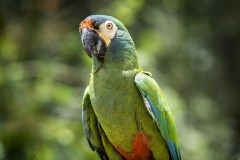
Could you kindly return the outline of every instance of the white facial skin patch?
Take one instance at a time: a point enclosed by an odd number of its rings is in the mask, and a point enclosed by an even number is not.
[[[107,46],[108,46],[113,38],[114,38],[118,28],[117,27],[112,21],[106,21],[105,23],[101,24],[99,28],[99,32],[98,32],[102,39],[106,42]]]

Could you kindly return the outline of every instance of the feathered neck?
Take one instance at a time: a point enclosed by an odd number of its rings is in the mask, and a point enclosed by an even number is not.
[[[96,55],[93,55],[93,66],[92,70],[93,74],[96,73],[103,68],[105,69],[109,69],[120,70],[120,71],[125,70],[129,70],[140,69],[139,63],[138,62],[137,51],[136,51],[134,43],[128,32],[123,31],[119,30],[116,37],[108,47],[107,51],[103,59],[98,59]]]

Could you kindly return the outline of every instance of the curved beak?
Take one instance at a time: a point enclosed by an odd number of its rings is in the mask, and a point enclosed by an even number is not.
[[[81,38],[84,50],[86,51],[89,57],[92,57],[92,55],[96,55],[98,59],[100,59],[104,58],[106,50],[107,50],[107,46],[105,42],[101,38],[97,31],[94,30],[94,25],[91,20],[92,19],[87,19],[80,23],[80,25],[79,30],[82,35],[82,37]]]

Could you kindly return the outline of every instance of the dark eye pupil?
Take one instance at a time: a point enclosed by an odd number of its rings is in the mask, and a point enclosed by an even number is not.
[[[107,24],[107,28],[111,29],[112,28],[112,24]]]

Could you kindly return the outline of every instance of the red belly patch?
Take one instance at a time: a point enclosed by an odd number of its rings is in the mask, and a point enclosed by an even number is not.
[[[145,134],[143,132],[139,132],[135,137],[133,142],[132,145],[132,152],[127,152],[123,151],[120,147],[115,147],[120,154],[127,160],[151,160],[152,158],[152,154],[150,150],[149,149],[149,137]]]

